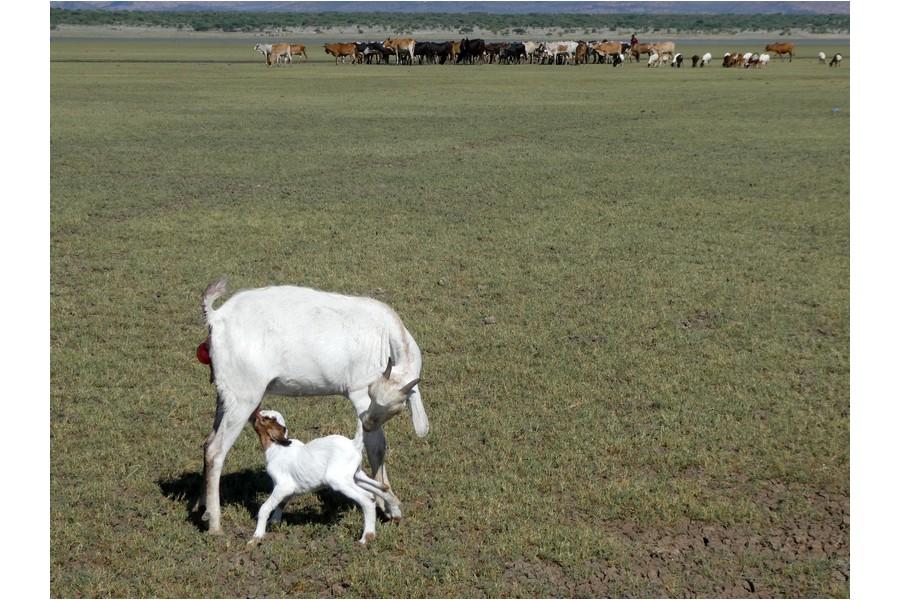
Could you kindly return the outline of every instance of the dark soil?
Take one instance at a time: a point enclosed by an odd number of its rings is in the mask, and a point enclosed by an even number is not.
[[[573,578],[558,563],[538,559],[517,561],[506,565],[505,579],[524,594],[551,597],[723,597],[746,598],[822,596],[823,588],[833,590],[837,596],[849,596],[849,497],[769,482],[757,486],[755,496],[769,510],[771,523],[763,528],[688,523],[666,529],[612,521],[603,522],[601,535],[612,539],[622,547],[630,549],[624,559],[596,561],[589,577]],[[799,501],[811,507],[804,517],[787,517],[782,509],[785,503]]]

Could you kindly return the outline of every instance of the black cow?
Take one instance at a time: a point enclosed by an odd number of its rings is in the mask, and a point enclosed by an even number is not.
[[[473,64],[481,59],[485,50],[485,43],[483,39],[476,39],[470,40],[467,37],[460,42],[460,50],[457,59],[457,63],[463,62]]]
[[[417,41],[415,47],[415,55],[418,60],[419,64],[426,62],[432,63],[435,62],[434,58],[436,53],[435,48],[436,44],[434,42],[422,41]]]
[[[388,64],[388,57],[394,54],[393,49],[389,49],[384,47],[382,42],[371,41],[369,42],[356,42],[357,54],[362,56],[367,64],[371,64],[374,62]]]
[[[484,49],[486,57],[488,63],[493,64],[495,58],[498,58],[502,50],[506,48],[509,45],[507,43],[499,42],[497,43],[489,43],[485,44]]]
[[[527,55],[526,52],[524,43],[518,42],[514,42],[509,44],[506,48],[501,49],[498,62],[508,64],[519,63],[524,60]]]
[[[425,61],[433,64],[437,62],[444,64],[450,56],[453,51],[453,45],[449,42],[416,42],[416,54],[419,58],[420,65],[424,56]]]

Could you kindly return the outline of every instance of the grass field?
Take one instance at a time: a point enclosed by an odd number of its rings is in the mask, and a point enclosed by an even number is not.
[[[60,40],[51,43],[51,596],[336,596],[340,597],[845,596],[849,594],[849,61],[832,70],[807,56],[759,70],[579,66],[336,66],[314,49],[310,63],[268,70],[247,45],[210,41]],[[408,518],[400,525],[382,524],[371,547],[356,547],[363,517],[355,507],[327,494],[296,499],[262,546],[247,551],[257,508],[271,489],[257,439],[247,430],[230,452],[223,478],[225,536],[208,536],[189,509],[200,487],[201,445],[213,422],[214,393],[193,351],[206,334],[198,306],[201,289],[224,273],[235,288],[291,283],[380,298],[396,309],[425,352],[422,389],[433,432],[420,441],[405,413],[387,424],[390,475]],[[264,404],[284,413],[296,438],[354,431],[351,406],[344,398],[271,399]],[[712,44],[682,50],[720,56],[725,47]]]

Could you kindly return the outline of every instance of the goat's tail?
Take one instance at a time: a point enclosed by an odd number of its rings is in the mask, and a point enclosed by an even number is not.
[[[227,278],[222,277],[207,287],[203,294],[201,304],[204,316],[204,317],[208,322],[210,315],[214,312],[213,303],[226,292],[227,286]]]

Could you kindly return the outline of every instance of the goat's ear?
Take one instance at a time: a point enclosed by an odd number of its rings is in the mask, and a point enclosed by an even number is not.
[[[393,363],[392,356],[388,358],[387,366],[383,374],[384,379],[388,379],[390,376],[391,371],[392,369]]]
[[[405,385],[401,390],[402,393],[407,394],[420,382],[420,378],[416,378]]]

